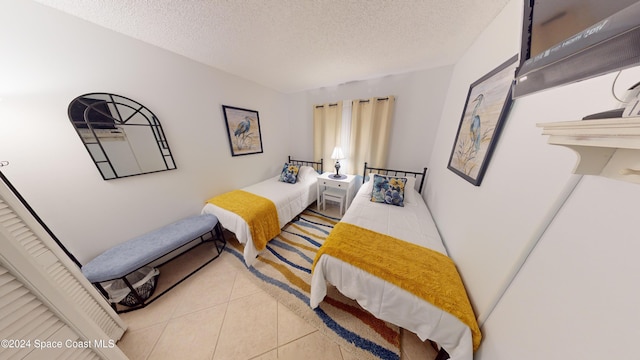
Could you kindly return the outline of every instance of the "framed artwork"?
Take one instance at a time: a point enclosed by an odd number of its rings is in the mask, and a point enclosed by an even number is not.
[[[229,142],[232,156],[236,156],[254,154],[263,152],[259,115],[257,111],[222,105],[223,109]]]
[[[449,169],[471,183],[476,186],[480,185],[500,133],[501,129],[510,109],[512,101],[511,92],[515,74],[517,55],[511,58],[472,84],[469,90],[448,165]]]

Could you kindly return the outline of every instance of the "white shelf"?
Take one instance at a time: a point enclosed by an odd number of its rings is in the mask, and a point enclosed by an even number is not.
[[[543,128],[542,135],[549,135],[548,143],[567,147],[575,151],[578,156],[578,161],[573,171],[575,174],[597,175],[630,182],[640,183],[640,117],[572,121],[547,123],[540,123],[536,126]]]

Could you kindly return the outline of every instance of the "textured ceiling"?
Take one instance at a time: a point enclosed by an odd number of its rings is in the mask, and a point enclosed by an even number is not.
[[[343,83],[453,64],[510,0],[226,0],[35,0],[35,1],[102,26],[274,89],[286,93],[337,85]]]

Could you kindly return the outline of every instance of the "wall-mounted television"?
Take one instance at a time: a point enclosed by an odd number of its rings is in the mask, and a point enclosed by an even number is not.
[[[586,79],[640,64],[640,1],[624,0],[524,0],[524,10],[521,57],[521,64],[517,72],[513,94],[515,98],[546,89]]]

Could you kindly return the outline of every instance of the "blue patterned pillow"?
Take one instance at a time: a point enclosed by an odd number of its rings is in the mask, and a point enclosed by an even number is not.
[[[407,180],[406,178],[381,176],[377,174],[374,174],[371,201],[404,207],[404,191]]]
[[[291,164],[285,163],[280,176],[279,181],[293,184],[296,183],[299,170],[299,166]]]

